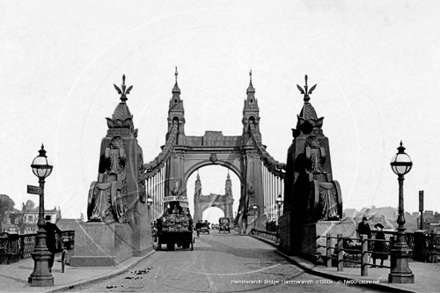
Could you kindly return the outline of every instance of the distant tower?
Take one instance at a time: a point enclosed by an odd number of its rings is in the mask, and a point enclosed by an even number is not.
[[[173,125],[177,123],[179,131],[178,140],[178,144],[184,143],[184,134],[185,136],[184,127],[185,123],[183,102],[180,97],[181,92],[177,80],[178,73],[176,66],[175,73],[175,84],[172,90],[172,97],[169,102],[168,121],[168,130],[166,138],[168,138],[169,133]]]
[[[195,192],[194,196],[196,197],[200,197],[202,188],[202,186],[199,173],[197,170],[197,174],[195,184]]]
[[[259,110],[258,101],[255,97],[255,89],[252,83],[252,70],[249,74],[250,76],[250,82],[246,92],[247,96],[246,100],[244,101],[243,114],[242,122],[243,126],[243,134],[248,134],[245,136],[246,140],[250,138],[248,133],[250,121],[254,124],[260,139],[261,139],[259,124],[260,119],[259,114]]]
[[[201,194],[202,190],[202,186],[199,173],[197,169],[197,175],[195,183],[194,202],[194,220],[197,222],[199,219],[199,215],[200,211],[199,210],[200,208],[198,204]]]
[[[232,185],[229,172],[228,170],[227,177],[225,185],[225,195],[227,196],[231,196],[232,198]]]
[[[232,183],[230,177],[229,171],[228,169],[227,178],[225,184],[225,192],[226,202],[225,217],[227,217],[231,219],[231,222],[233,219],[233,203],[234,201],[232,191]]]

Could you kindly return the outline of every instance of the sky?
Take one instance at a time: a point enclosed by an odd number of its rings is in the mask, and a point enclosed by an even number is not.
[[[324,117],[323,132],[329,139],[333,176],[341,185],[344,208],[398,206],[398,181],[389,164],[401,140],[414,164],[404,181],[405,211],[418,212],[418,192],[424,189],[426,210],[440,211],[440,197],[436,194],[440,163],[437,134],[440,123],[440,104],[437,96],[440,91],[440,27],[437,13],[440,7],[439,1],[318,1],[254,1],[86,1],[10,1],[0,1],[0,96],[2,107],[0,122],[2,161],[0,169],[0,193],[10,195],[18,208],[29,199],[38,202],[38,196],[26,193],[26,185],[39,185],[29,166],[43,143],[54,168],[45,185],[45,208],[60,207],[64,218],[79,218],[81,212],[86,214],[88,190],[91,183],[97,179],[100,142],[107,132],[106,116],[110,118],[120,99],[112,84],[120,85],[124,73],[127,85],[134,85],[127,102],[133,116],[146,163],[155,158],[165,141],[168,105],[174,83],[174,69],[178,67],[178,81],[184,103],[187,135],[203,135],[206,130],[222,131],[224,135],[240,135],[242,131],[242,111],[251,68],[260,110],[262,140],[270,154],[278,161],[285,162],[303,99],[296,85],[304,86],[304,74],[309,76],[309,85],[318,84],[310,100],[319,117]],[[204,194],[223,192],[227,169],[221,169],[213,175],[201,175]],[[187,186],[190,194],[195,178],[191,177]],[[239,195],[238,184],[233,182],[235,195]]]

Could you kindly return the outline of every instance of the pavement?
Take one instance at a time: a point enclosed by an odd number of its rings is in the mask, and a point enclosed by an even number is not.
[[[61,269],[60,254],[56,255],[54,265],[52,269],[52,274],[54,278],[54,286],[48,287],[30,287],[28,283],[28,278],[33,271],[34,266],[34,262],[32,258],[23,259],[17,262],[6,265],[0,265],[0,292],[59,292],[73,290],[80,285],[90,284],[98,281],[111,278],[126,272],[152,254],[154,250],[143,256],[139,257],[133,257],[123,262],[116,266],[110,267],[73,267],[66,265],[64,273],[61,273]]]
[[[388,283],[388,276],[390,272],[390,268],[368,267],[368,276],[361,276],[361,270],[360,266],[356,267],[344,267],[342,271],[337,271],[337,267],[330,267],[328,268],[324,265],[317,265],[297,256],[290,256],[278,251],[276,252],[295,265],[303,269],[308,273],[320,276],[327,279],[331,279],[338,282],[360,286],[369,287],[380,291],[389,292],[418,292],[429,293],[440,292],[440,264],[436,263],[425,263],[410,260],[409,267],[415,276],[413,284],[395,284]],[[277,247],[277,245],[272,241],[253,235],[253,237]],[[384,266],[390,266],[389,260],[384,262]]]
[[[89,284],[114,277],[127,271],[151,255],[154,251],[140,257],[133,257],[113,267],[72,267],[66,265],[64,274],[61,270],[60,256],[56,256],[52,274],[54,277],[54,286],[48,287],[30,287],[27,282],[28,278],[33,270],[34,262],[32,258],[23,259],[18,262],[7,265],[0,265],[0,292],[59,292],[73,290],[79,286]],[[409,266],[415,276],[415,280],[414,284],[389,284],[388,281],[389,268],[369,268],[368,272],[368,276],[361,276],[360,267],[345,267],[339,273],[335,267],[327,268],[322,265],[316,265],[308,261],[296,256],[289,256],[277,251],[277,253],[281,255],[294,264],[309,273],[317,275],[327,279],[358,286],[366,286],[380,291],[395,292],[440,292],[440,265],[427,263],[415,262],[410,262]],[[276,247],[276,244],[266,239],[255,236],[251,236],[266,242]],[[389,262],[384,264],[389,265]]]

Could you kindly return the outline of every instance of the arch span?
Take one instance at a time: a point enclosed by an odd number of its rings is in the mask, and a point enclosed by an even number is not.
[[[218,218],[226,216],[224,210],[218,207],[214,206],[212,207],[208,207],[202,211],[202,220],[207,220],[211,223],[218,223]]]

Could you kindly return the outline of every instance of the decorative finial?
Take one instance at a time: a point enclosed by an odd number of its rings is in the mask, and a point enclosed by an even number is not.
[[[121,86],[122,90],[117,86],[114,83],[114,86],[119,95],[120,93],[121,95],[121,97],[120,98],[122,102],[125,102],[127,99],[126,95],[128,95],[133,87],[132,84],[127,90],[125,83],[125,75],[123,75],[122,80],[123,81]]]
[[[396,149],[400,152],[398,153],[404,153],[404,152],[406,148],[404,147],[403,146],[402,139],[400,142],[400,146]]]
[[[177,65],[175,68],[175,81],[177,84],[177,75],[178,77]]]
[[[318,85],[316,84],[309,89],[307,83],[308,77],[309,76],[305,75],[305,84],[304,89],[298,85],[297,86],[297,87],[302,94],[304,95],[304,99],[305,103],[308,103],[309,99],[310,101],[310,96],[316,87]]]
[[[41,148],[39,151],[40,156],[46,157],[46,152],[44,148],[44,146],[42,143]]]
[[[249,85],[247,89],[246,94],[250,94],[251,92],[251,94],[255,93],[255,88],[253,87],[252,80],[252,70],[251,68],[249,72],[250,80]]]

